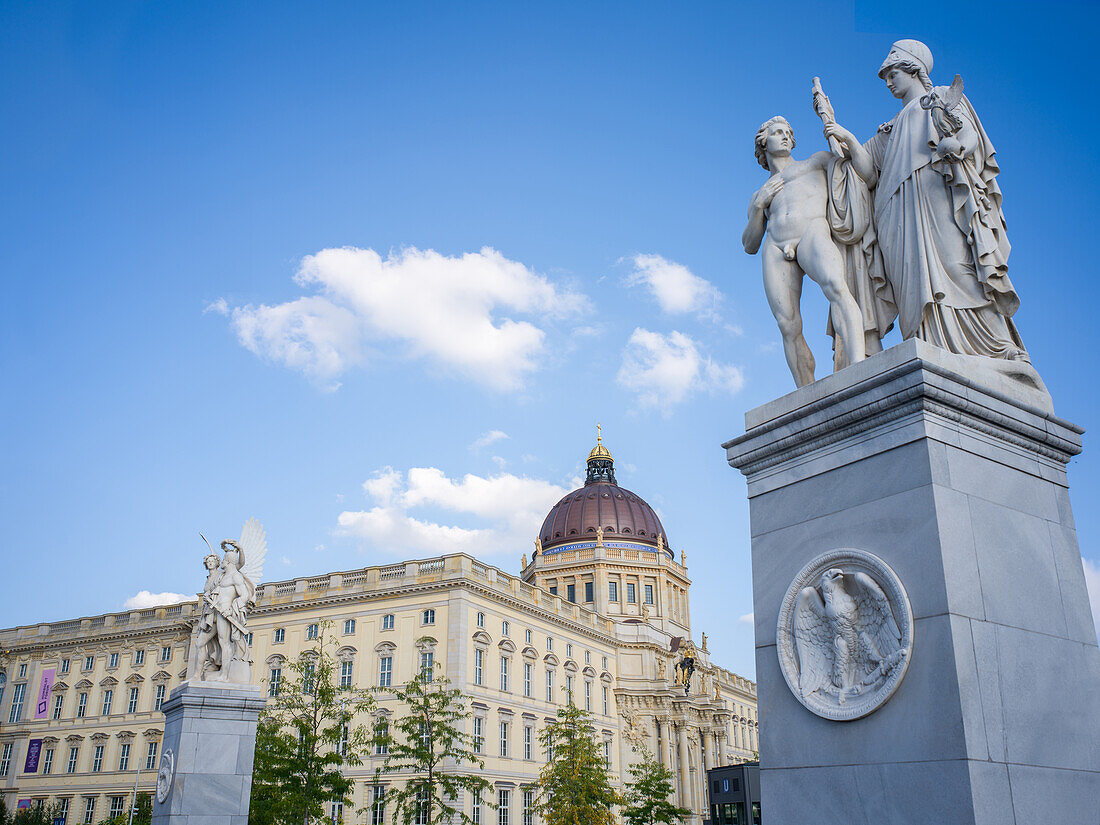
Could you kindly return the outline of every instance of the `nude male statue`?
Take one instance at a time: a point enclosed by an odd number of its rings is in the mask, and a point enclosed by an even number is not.
[[[849,365],[867,357],[861,311],[846,283],[844,260],[833,238],[827,218],[828,186],[826,171],[833,155],[823,150],[800,162],[790,156],[796,141],[786,118],[775,116],[762,125],[755,136],[756,158],[772,176],[750,199],[748,222],[741,239],[746,252],[755,255],[768,233],[762,256],[765,293],[781,332],[786,359],[798,387],[814,382],[815,361],[802,333],[800,302],[804,274],[817,282],[828,300]],[[871,160],[848,131],[834,124],[825,128],[826,137],[835,137],[849,150],[855,170],[867,180],[875,174],[873,168],[863,169]],[[853,141],[859,150],[852,150]]]

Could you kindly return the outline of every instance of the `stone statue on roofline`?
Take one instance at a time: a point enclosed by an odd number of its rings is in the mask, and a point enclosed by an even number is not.
[[[743,241],[750,254],[763,246],[765,289],[783,335],[785,354],[798,387],[813,381],[813,360],[803,338],[797,304],[803,271],[822,284],[830,300],[829,333],[833,335],[836,370],[860,358],[881,349],[880,341],[896,320],[903,339],[918,338],[957,355],[978,357],[998,371],[1045,392],[1012,319],[1021,302],[1008,276],[1009,245],[1002,211],[995,151],[957,75],[950,87],[936,87],[931,82],[932,53],[924,43],[909,39],[896,41],[877,72],[903,107],[864,144],[838,122],[817,78],[813,82],[813,106],[823,122],[829,149],[803,161],[792,160],[793,134],[783,118],[771,118],[756,134],[756,156],[772,175],[752,199]],[[859,323],[854,324],[846,301],[831,297],[839,259],[846,291],[858,307]],[[862,331],[862,343],[850,341]]]
[[[248,650],[247,614],[255,604],[256,586],[262,578],[263,565],[267,550],[264,529],[255,518],[245,522],[239,541],[228,540],[221,542],[222,558],[212,551],[203,561],[208,573],[203,592],[192,657],[186,678],[204,681],[220,681],[244,684],[251,683],[251,661]]]

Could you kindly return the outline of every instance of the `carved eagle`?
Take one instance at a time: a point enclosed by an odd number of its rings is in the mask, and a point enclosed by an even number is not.
[[[878,687],[906,655],[900,644],[902,636],[885,593],[871,577],[862,572],[846,573],[833,567],[822,574],[819,587],[807,586],[799,592],[794,619],[794,639],[799,668],[799,691],[804,699],[816,691],[835,696],[841,705],[850,697]]]

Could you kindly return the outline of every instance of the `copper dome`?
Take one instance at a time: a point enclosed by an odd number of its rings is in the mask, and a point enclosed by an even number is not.
[[[612,456],[602,445],[602,439],[588,457],[586,484],[563,497],[548,513],[539,532],[539,537],[544,553],[559,545],[595,537],[597,527],[603,527],[605,541],[626,540],[658,546],[660,536],[667,552],[668,543],[660,520],[649,504],[636,494],[618,485],[615,480]]]

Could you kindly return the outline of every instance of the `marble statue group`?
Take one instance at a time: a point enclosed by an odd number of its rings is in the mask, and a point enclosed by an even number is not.
[[[781,332],[785,356],[798,387],[814,382],[814,360],[804,337],[799,303],[804,275],[817,282],[830,304],[828,330],[834,339],[834,366],[837,370],[882,349],[881,339],[897,322],[903,339],[919,338],[954,353],[1017,362],[1023,370],[1034,372],[1012,318],[1020,302],[1006,271],[1009,253],[994,149],[957,76],[951,87],[935,87],[930,78],[934,58],[926,45],[913,39],[895,42],[878,72],[893,96],[901,100],[901,110],[864,143],[836,121],[831,105],[815,77],[812,104],[823,123],[829,149],[795,161],[795,137],[788,121],[779,115],[766,121],[755,134],[755,157],[771,176],[752,197],[742,241],[747,253],[761,251],[766,295]]]
[[[255,599],[256,586],[260,580],[267,548],[264,530],[257,520],[251,519],[244,524],[240,541],[226,540],[221,543],[222,557],[212,552],[205,557],[204,564],[208,573],[202,596],[201,612],[197,625],[197,635],[194,647],[197,655],[189,669],[188,677],[204,681],[222,681],[247,684],[251,681],[251,662],[248,652],[247,614]]]

